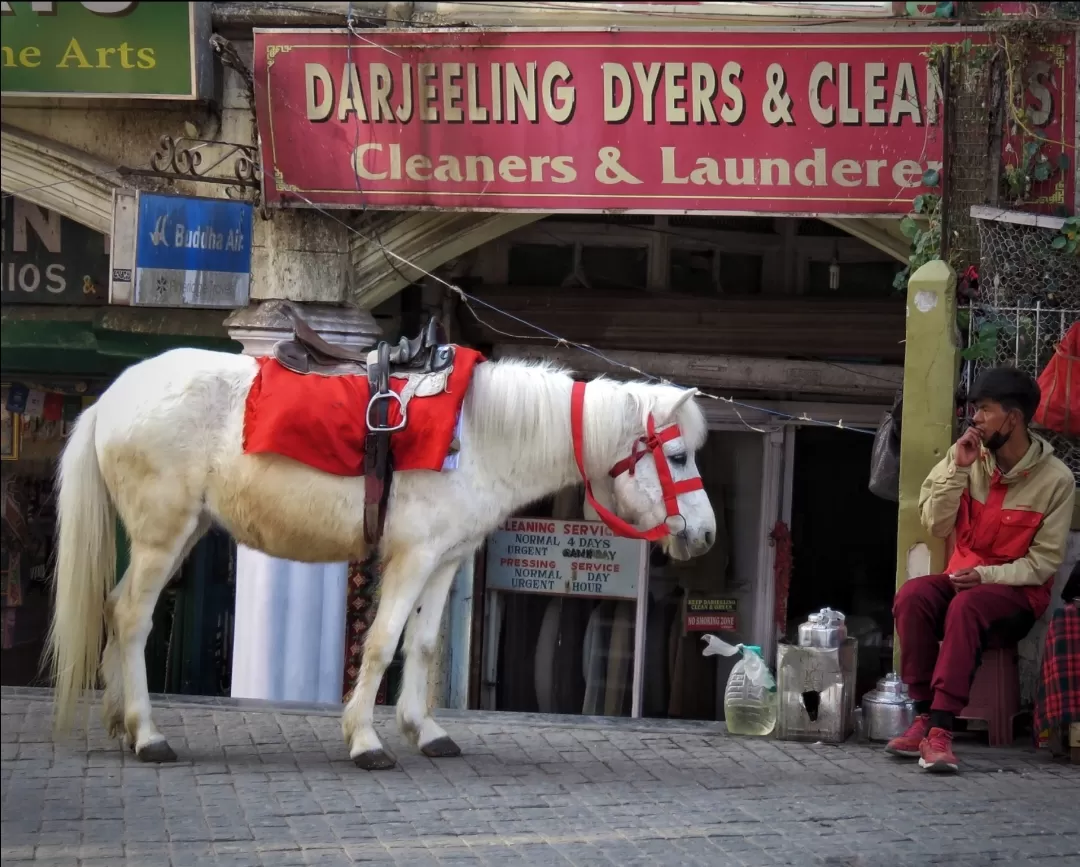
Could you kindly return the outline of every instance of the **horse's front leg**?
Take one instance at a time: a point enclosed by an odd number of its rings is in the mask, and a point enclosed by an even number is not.
[[[437,648],[438,635],[446,602],[453,580],[463,560],[455,559],[438,566],[428,580],[418,600],[418,607],[409,620],[405,642],[405,659],[402,686],[397,703],[397,721],[403,733],[418,746],[425,755],[434,758],[460,755],[460,748],[432,718],[429,704],[428,685],[431,667]]]
[[[385,671],[392,660],[406,622],[437,561],[429,553],[415,549],[406,549],[391,554],[386,561],[382,576],[377,614],[365,640],[361,667],[353,692],[342,717],[343,733],[355,765],[367,771],[392,768],[396,761],[393,755],[384,749],[373,727],[373,710],[377,691]]]

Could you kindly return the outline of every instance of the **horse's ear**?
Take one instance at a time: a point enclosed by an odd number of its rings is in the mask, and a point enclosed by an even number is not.
[[[695,388],[691,388],[682,393],[671,408],[667,416],[662,424],[669,424],[675,421],[681,408],[686,402],[695,398],[700,392]]]

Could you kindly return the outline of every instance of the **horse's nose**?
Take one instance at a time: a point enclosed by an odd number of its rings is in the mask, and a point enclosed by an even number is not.
[[[691,548],[692,556],[700,556],[708,552],[713,546],[715,539],[715,534],[711,531],[706,531],[697,537]]]

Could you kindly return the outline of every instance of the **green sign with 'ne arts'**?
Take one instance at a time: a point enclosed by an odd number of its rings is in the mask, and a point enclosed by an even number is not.
[[[209,3],[167,2],[1,2],[0,7],[0,32],[2,36],[2,65],[0,87],[4,96],[102,97],[198,99],[208,81]]]

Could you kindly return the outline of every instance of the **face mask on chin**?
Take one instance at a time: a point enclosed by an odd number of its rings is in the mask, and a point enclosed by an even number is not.
[[[984,440],[985,447],[994,454],[1007,443],[1015,428],[1011,429],[1006,435],[1000,428]]]

